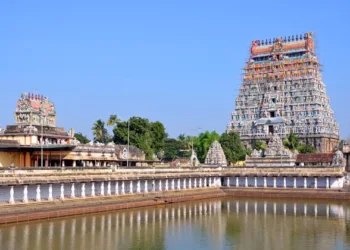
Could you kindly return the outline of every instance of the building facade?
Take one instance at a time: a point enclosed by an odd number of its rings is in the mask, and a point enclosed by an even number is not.
[[[339,130],[338,125],[334,118],[334,114],[331,108],[329,98],[326,93],[325,85],[322,80],[320,64],[315,53],[313,33],[307,33],[302,35],[258,41],[253,41],[250,51],[250,56],[245,68],[242,84],[235,102],[235,108],[232,114],[231,120],[227,127],[228,132],[233,131],[239,133],[241,139],[246,147],[251,147],[255,141],[268,141],[275,133],[282,138],[286,137],[290,132],[295,132],[304,143],[312,145],[320,152],[332,152],[338,146],[339,138]]]
[[[153,161],[145,161],[145,154],[139,149],[133,146],[117,145],[113,143],[105,144],[96,143],[80,144],[74,136],[75,133],[73,128],[66,132],[64,128],[56,127],[56,111],[55,106],[47,97],[31,94],[22,94],[20,98],[17,102],[15,113],[15,124],[7,126],[5,129],[0,128],[0,167],[53,167],[64,166],[79,167],[126,166],[140,166],[147,165]]]

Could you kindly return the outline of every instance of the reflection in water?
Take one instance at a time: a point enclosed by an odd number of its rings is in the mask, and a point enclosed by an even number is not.
[[[149,208],[90,215],[17,225],[0,226],[0,249],[14,250],[79,249],[122,249],[140,249],[144,250],[183,249],[277,249],[350,249],[350,206],[345,203],[334,203],[306,201],[237,199],[224,199],[220,200],[211,200]]]

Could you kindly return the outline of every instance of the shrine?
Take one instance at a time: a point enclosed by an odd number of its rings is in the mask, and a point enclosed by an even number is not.
[[[244,70],[244,74],[242,84],[235,102],[235,106],[227,131],[233,131],[238,133],[243,143],[247,148],[251,148],[255,141],[264,141],[266,144],[273,135],[278,135],[283,139],[291,132],[296,133],[303,143],[311,145],[321,152],[334,152],[339,142],[339,129],[332,110],[321,75],[321,66],[316,56],[313,33],[306,33],[302,35],[283,37],[266,40],[257,40],[252,42],[249,59]]]

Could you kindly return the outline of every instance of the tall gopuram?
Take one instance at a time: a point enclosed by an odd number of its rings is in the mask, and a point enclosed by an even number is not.
[[[272,136],[276,134],[283,139],[292,131],[305,143],[313,146],[320,152],[331,152],[338,145],[339,137],[339,129],[332,110],[321,75],[321,65],[318,61],[315,51],[314,41],[312,32],[306,34],[252,42],[249,59],[244,70],[243,81],[235,102],[235,109],[232,113],[232,119],[227,128],[227,132],[232,131],[238,132],[244,145],[249,148],[257,141],[263,141],[267,143]]]

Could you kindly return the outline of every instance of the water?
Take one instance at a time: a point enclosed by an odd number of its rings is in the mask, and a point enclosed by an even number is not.
[[[297,200],[231,199],[217,199],[155,207],[90,215],[16,225],[0,226],[0,250],[56,250],[83,249],[124,250],[128,249],[157,250],[167,249],[174,250],[245,249],[266,249],[270,250],[277,249],[319,249],[350,249],[350,204],[345,202],[311,201]]]

